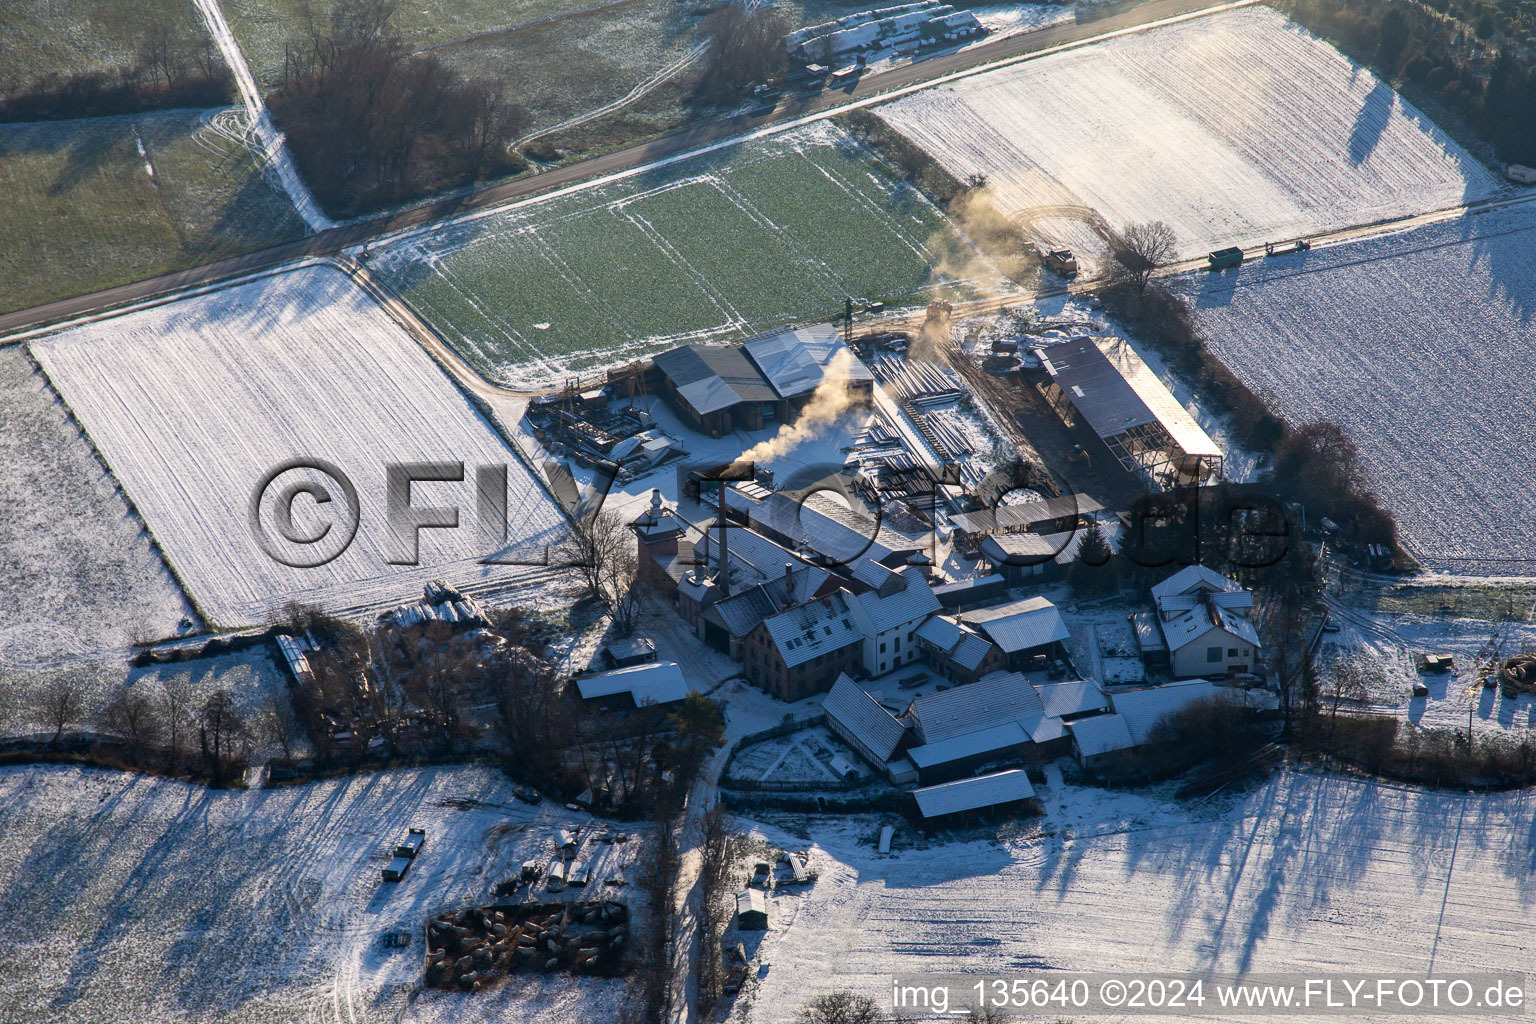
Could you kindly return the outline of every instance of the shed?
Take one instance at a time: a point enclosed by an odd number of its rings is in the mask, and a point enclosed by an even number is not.
[[[1017,768],[981,776],[958,780],[915,790],[913,795],[922,817],[931,821],[986,808],[1016,804],[1034,797],[1035,793],[1025,771]]]
[[[760,931],[768,929],[767,908],[767,899],[762,891],[750,888],[738,894],[736,900],[737,906],[736,923],[739,930]]]
[[[643,637],[635,637],[630,639],[615,640],[606,645],[606,651],[609,659],[617,669],[658,661],[656,646],[651,639]]]
[[[1077,758],[1086,767],[1090,767],[1105,755],[1136,745],[1123,718],[1117,714],[1104,714],[1078,719],[1068,725]]]
[[[618,697],[618,703],[630,703],[634,706],[669,703],[685,699],[690,689],[678,664],[672,661],[644,663],[581,677],[576,680],[577,689],[584,700],[611,700]]]

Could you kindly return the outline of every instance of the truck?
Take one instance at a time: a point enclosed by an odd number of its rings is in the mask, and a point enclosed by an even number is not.
[[[1049,250],[1044,257],[1046,268],[1062,276],[1073,277],[1078,273],[1078,265],[1073,252],[1069,249]]]
[[[420,828],[409,828],[407,838],[395,847],[393,855],[398,858],[414,859],[421,850],[425,840],[425,830]]]
[[[1214,251],[1208,254],[1209,269],[1213,271],[1237,267],[1241,265],[1244,259],[1244,251],[1238,247],[1229,247]]]
[[[1506,167],[1506,177],[1513,182],[1525,185],[1536,185],[1536,168],[1520,164],[1511,164]]]

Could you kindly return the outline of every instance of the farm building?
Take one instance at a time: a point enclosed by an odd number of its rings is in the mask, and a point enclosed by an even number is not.
[[[949,618],[934,614],[915,631],[920,646],[933,669],[946,678],[959,683],[972,683],[984,676],[1005,668],[1006,658],[1002,651],[973,629]]]
[[[947,609],[963,608],[987,602],[1005,596],[1008,584],[1003,574],[993,573],[934,586],[933,591],[941,606]]]
[[[927,824],[959,822],[975,812],[992,808],[1012,808],[1034,798],[1035,792],[1025,770],[1011,769],[982,776],[963,779],[917,789],[912,793],[919,813]]]
[[[1173,676],[1179,678],[1252,671],[1260,658],[1262,646],[1256,629],[1248,616],[1253,604],[1252,594],[1230,579],[1206,567],[1193,565],[1183,568],[1152,588],[1151,592],[1157,611],[1157,623]],[[1156,655],[1156,647],[1142,641],[1143,650]]]
[[[635,637],[627,639],[613,641],[605,645],[604,652],[610,663],[616,668],[623,668],[658,661],[655,643],[647,637]]]
[[[785,561],[781,575],[743,588],[735,588],[701,609],[699,637],[707,644],[739,661],[743,660],[746,639],[766,618],[824,596],[839,588],[840,581],[824,568]]]
[[[1066,731],[1061,719],[1046,715],[1042,696],[1022,672],[997,673],[965,686],[912,699],[903,715],[913,730],[912,746],[904,752],[924,781],[952,778],[992,759],[1044,756],[1065,748]]]
[[[767,905],[766,895],[760,890],[750,888],[737,895],[737,905],[736,924],[738,929],[752,931],[766,930],[768,926]]]
[[[875,566],[883,576],[876,589],[853,597],[851,603],[855,621],[864,636],[862,663],[865,674],[875,677],[917,660],[920,653],[914,634],[919,625],[942,606],[920,569],[909,566],[901,571]]]
[[[1074,753],[1079,763],[1090,770],[1102,765],[1116,752],[1130,748],[1136,745],[1122,716],[1118,714],[1105,714],[1088,717],[1072,722],[1068,727],[1073,743]]]
[[[839,589],[811,603],[768,617],[747,636],[743,661],[749,680],[781,700],[792,702],[828,689],[840,674],[861,671],[864,635],[854,618],[850,595]]]
[[[980,552],[1009,586],[1055,582],[1066,577],[1072,558],[1078,533],[1044,534],[1022,532],[984,537],[980,544]]]
[[[759,430],[778,415],[779,398],[769,383],[738,347],[686,345],[656,355],[653,363],[662,376],[662,393],[668,403],[688,425],[702,433],[718,437],[738,429]]]
[[[960,614],[959,621],[983,635],[1004,654],[1004,668],[1013,671],[1029,668],[1042,669],[1049,663],[1070,664],[1064,644],[1070,637],[1070,632],[1055,605],[1044,598],[1034,597],[989,608],[972,610]]]
[[[1191,680],[1117,693],[1112,698],[1115,713],[1123,720],[1134,744],[1145,745],[1155,725],[1164,718],[1195,702],[1209,699],[1242,700],[1242,692],[1229,687],[1218,686],[1207,680]]]
[[[803,501],[787,491],[774,491],[750,481],[726,488],[727,509],[733,514],[745,516],[752,529],[789,548],[801,550],[835,571],[854,572],[861,561],[872,561],[891,568],[899,568],[924,551],[924,539],[901,533],[885,522],[841,504],[819,493],[809,494]]]
[[[748,340],[741,346],[746,355],[756,366],[786,406],[780,413],[786,418],[800,409],[823,382],[830,378],[844,380],[855,403],[867,403],[873,399],[874,374],[848,348],[838,330],[829,323],[799,329],[784,329]]]
[[[678,664],[670,661],[645,663],[580,677],[575,681],[578,691],[584,700],[619,707],[669,703],[685,699],[690,689]]]
[[[950,518],[961,542],[978,543],[987,536],[1023,533],[1050,534],[1071,533],[1087,525],[1103,508],[1101,503],[1087,494],[1069,494],[1016,505],[998,505],[993,508],[958,514]]]
[[[906,726],[845,674],[840,676],[824,700],[823,707],[828,728],[846,742],[877,770],[884,771],[899,750],[907,735]]]
[[[1036,350],[1050,379],[1044,394],[1066,422],[1084,421],[1128,472],[1144,472],[1159,486],[1202,484],[1221,474],[1223,452],[1123,338],[1081,336],[1070,341]]]

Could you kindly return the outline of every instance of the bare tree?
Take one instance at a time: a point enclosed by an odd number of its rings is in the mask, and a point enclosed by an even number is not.
[[[798,1024],[882,1024],[883,1018],[874,1000],[850,992],[842,991],[818,996],[803,1007],[797,1018]]]
[[[217,789],[224,785],[234,750],[247,736],[245,723],[235,708],[229,690],[221,689],[214,692],[203,704],[200,717],[199,734],[202,753],[211,773],[211,784]]]
[[[707,63],[698,85],[700,94],[711,99],[727,99],[747,85],[763,81],[786,63],[783,39],[790,26],[775,8],[765,5],[749,11],[738,4],[728,4],[717,8],[700,22],[699,31],[709,43]]]
[[[118,690],[102,711],[98,720],[101,728],[120,737],[136,763],[141,765],[148,750],[158,743],[162,730],[160,711],[155,700],[141,686],[127,686]]]
[[[1172,228],[1164,221],[1129,224],[1113,242],[1111,252],[1123,275],[1140,292],[1144,292],[1154,271],[1170,261],[1176,252],[1176,237]]]
[[[63,731],[69,726],[80,722],[84,712],[84,686],[79,677],[70,671],[53,675],[43,683],[35,698],[35,711],[39,719],[55,730],[51,743],[55,744],[61,739]]]
[[[185,754],[187,741],[192,729],[195,704],[195,694],[189,678],[183,674],[164,679],[160,682],[161,712],[167,741],[169,762],[174,766]]]
[[[603,598],[611,610],[615,627],[621,634],[627,635],[633,632],[637,616],[650,591],[648,579],[640,576],[638,554],[633,548],[626,546],[617,550],[607,561],[600,585]]]
[[[278,744],[282,748],[284,760],[291,760],[299,729],[292,707],[285,694],[279,690],[274,689],[269,692],[261,709],[258,723],[259,733],[266,741]]]
[[[608,600],[612,591],[611,582],[615,578],[612,562],[627,551],[633,554],[636,550],[634,537],[616,512],[605,508],[593,514],[578,518],[569,534],[553,551],[558,565],[576,569],[589,595],[600,600]]]
[[[700,981],[701,994],[707,1008],[712,1008],[723,993],[724,980],[721,944],[731,913],[726,901],[736,867],[746,853],[746,837],[739,831],[723,805],[718,803],[702,817],[700,851],[701,867],[702,945],[704,952]]]

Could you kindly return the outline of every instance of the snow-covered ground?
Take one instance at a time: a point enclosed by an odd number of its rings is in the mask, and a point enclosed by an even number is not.
[[[875,110],[959,177],[985,173],[1004,212],[1019,218],[1039,241],[1090,253],[1103,251],[1094,217],[1117,229],[1131,222],[1164,220],[1173,226],[1185,257],[1234,243],[1247,245],[1466,203],[1487,196],[1496,185],[1488,172],[1390,87],[1272,9],[1253,7],[1184,22],[1021,63],[912,95]]]
[[[1536,520],[1536,431],[1528,370],[1536,358],[1536,211],[1529,206],[1474,215],[1377,238],[1330,246],[1304,255],[1262,260],[1225,275],[1191,274],[1176,283],[1196,307],[1197,320],[1213,352],[1292,424],[1327,418],[1343,426],[1360,450],[1369,483],[1397,518],[1402,538],[1417,557],[1433,568],[1485,575],[1532,575],[1536,549],[1530,524]]]
[[[0,847],[0,915],[9,925],[0,939],[0,1017],[13,1022],[162,1021],[383,1024],[438,1021],[581,1022],[618,1019],[627,980],[522,975],[475,995],[425,990],[409,1001],[403,989],[421,978],[421,928],[432,910],[461,901],[488,900],[496,883],[516,873],[523,859],[552,856],[554,828],[584,825],[595,835],[611,829],[599,820],[546,803],[532,808],[512,798],[513,782],[488,768],[440,768],[373,774],[303,786],[245,792],[215,792],[173,781],[65,767],[0,768],[0,815],[7,839]],[[413,826],[427,829],[426,847],[404,882],[382,883],[379,874],[393,845]],[[638,837],[624,844],[594,844],[613,871],[643,854]],[[385,949],[382,935],[398,928],[416,933],[409,948]],[[639,897],[631,885],[615,890],[632,903]]]
[[[418,596],[423,582],[439,576],[470,587],[496,586],[540,570],[479,564],[485,554],[536,562],[566,528],[553,499],[419,345],[364,292],[333,267],[310,266],[73,328],[33,343],[32,350],[134,502],[200,608],[219,626],[259,623],[291,600],[338,610],[373,607]],[[463,462],[465,481],[417,483],[410,496],[413,507],[459,506],[460,529],[420,531],[419,565],[390,565],[388,558],[409,557],[410,529],[395,534],[387,522],[386,466],[399,462]],[[476,473],[478,466],[506,466],[508,545],[500,551],[478,531]],[[264,476],[293,459],[329,461],[356,485],[355,500],[322,474],[290,470],[263,491],[259,531],[247,509]],[[357,537],[333,562],[313,568],[293,568],[265,554],[257,533],[293,563],[331,552],[352,514],[361,514]],[[293,496],[291,528],[281,522],[282,495],[302,483],[321,485],[323,494]],[[315,547],[283,541],[284,529],[301,538],[324,537]]]
[[[11,675],[32,669],[120,659],[134,633],[154,638],[171,635],[189,608],[143,527],[46,380],[20,347],[0,348],[0,608],[0,662]]]
[[[1040,795],[1047,815],[1038,827],[1004,831],[1002,841],[926,842],[902,822],[867,816],[815,820],[811,864],[821,879],[798,894],[775,893],[753,980],[739,999],[733,1019],[756,1024],[780,1024],[817,993],[851,988],[889,1007],[891,976],[902,973],[1007,973],[1049,970],[1220,973],[1348,970],[1408,974],[1521,970],[1533,951],[1530,924],[1536,909],[1536,839],[1529,825],[1534,800],[1527,792],[1477,796],[1427,792],[1356,780],[1285,772],[1243,797],[1174,805],[1161,790],[1115,793],[1065,784],[1053,765]],[[875,853],[874,836],[884,823],[897,823],[897,844],[889,856]],[[755,830],[772,843],[795,842],[772,827]],[[1528,1009],[1500,1020],[1536,1020]]]

